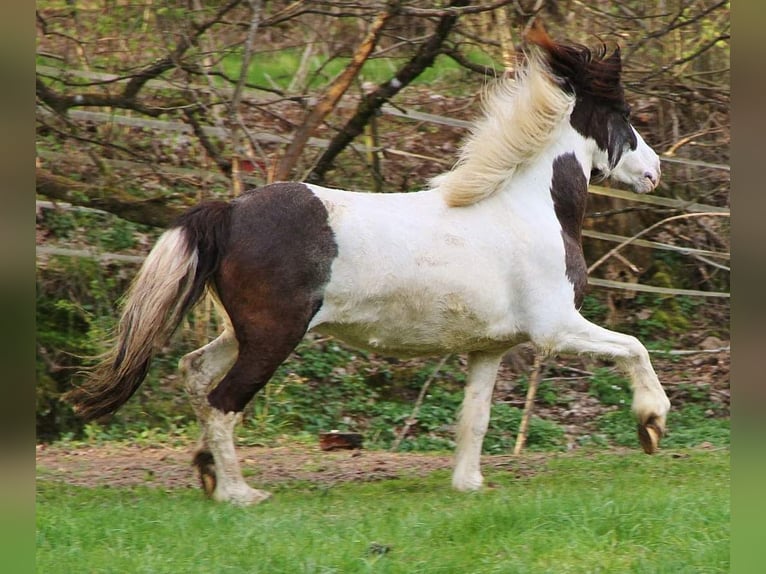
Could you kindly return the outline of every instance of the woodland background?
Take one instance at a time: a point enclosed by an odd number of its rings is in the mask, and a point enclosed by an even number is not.
[[[81,357],[102,353],[115,319],[117,302],[158,234],[177,214],[200,200],[231,197],[267,181],[293,179],[373,192],[414,191],[451,165],[486,84],[505,71],[533,18],[541,16],[552,37],[592,44],[622,45],[626,94],[636,127],[662,158],[662,181],[651,204],[624,199],[616,188],[591,195],[586,223],[585,256],[592,265],[617,245],[614,239],[642,235],[594,267],[593,279],[654,287],[654,292],[592,286],[582,313],[601,324],[637,335],[647,344],[674,406],[669,444],[728,444],[729,388],[729,205],[729,1],[664,0],[659,2],[546,0],[465,2],[255,1],[53,0],[37,2],[37,430],[39,440],[136,436],[184,436],[195,425],[174,368],[179,357],[213,337],[218,330],[208,302],[199,306],[156,362],[142,390],[116,417],[85,426],[59,398],[76,383]],[[361,431],[369,444],[412,450],[448,448],[464,375],[462,356],[406,362],[349,349],[331,339],[308,338],[254,402],[240,439],[255,444],[337,428]],[[538,401],[528,441],[529,448],[559,449],[591,444],[635,444],[627,384],[608,364],[590,359],[552,358],[544,363]],[[522,345],[509,353],[498,382],[487,452],[508,452],[517,428],[533,354]],[[414,400],[425,390],[417,417],[411,417]]]

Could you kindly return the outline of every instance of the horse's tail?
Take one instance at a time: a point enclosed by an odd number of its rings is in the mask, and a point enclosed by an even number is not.
[[[155,351],[168,341],[187,312],[192,308],[212,279],[227,243],[231,206],[224,202],[210,202],[199,205],[180,217],[174,225],[162,235],[147,257],[124,299],[122,315],[116,330],[114,344],[95,366],[87,371],[87,377],[83,385],[70,392],[67,397],[82,418],[91,420],[114,412],[128,400],[143,382]]]

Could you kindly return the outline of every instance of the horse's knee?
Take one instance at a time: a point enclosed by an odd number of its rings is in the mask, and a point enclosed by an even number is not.
[[[216,339],[203,347],[184,355],[179,361],[178,368],[187,391],[194,395],[201,395],[212,385],[219,381],[235,362],[238,354],[236,339],[228,333],[224,333]]]
[[[625,354],[629,360],[635,360],[641,363],[650,362],[650,357],[648,351],[638,338],[632,335],[623,334],[624,338],[623,341],[623,345],[625,349]]]
[[[182,377],[187,378],[198,369],[200,360],[203,353],[203,349],[198,349],[185,355],[178,361],[178,369]]]

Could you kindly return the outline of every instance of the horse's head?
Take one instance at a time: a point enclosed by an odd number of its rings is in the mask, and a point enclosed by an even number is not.
[[[649,192],[657,186],[660,178],[660,165],[658,156],[646,143],[630,122],[630,110],[625,101],[621,78],[622,68],[620,51],[618,47],[607,57],[605,45],[595,52],[582,45],[558,43],[551,40],[537,20],[526,36],[527,41],[540,47],[544,53],[546,62],[564,90],[575,95],[575,104],[570,117],[571,126],[585,138],[593,142],[592,172],[601,177],[610,177],[630,185],[639,193]]]

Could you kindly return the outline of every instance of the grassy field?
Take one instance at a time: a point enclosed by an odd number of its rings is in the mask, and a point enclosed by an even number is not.
[[[651,457],[641,454],[591,453],[552,455],[533,475],[519,478],[506,471],[494,470],[486,476],[492,487],[471,495],[452,492],[446,472],[438,472],[425,479],[403,479],[329,487],[309,484],[271,484],[274,498],[254,508],[237,508],[205,501],[197,491],[74,487],[41,479],[37,487],[37,571],[47,573],[180,573],[466,573],[586,573],[702,573],[729,572],[729,450],[709,450],[673,450]]]

